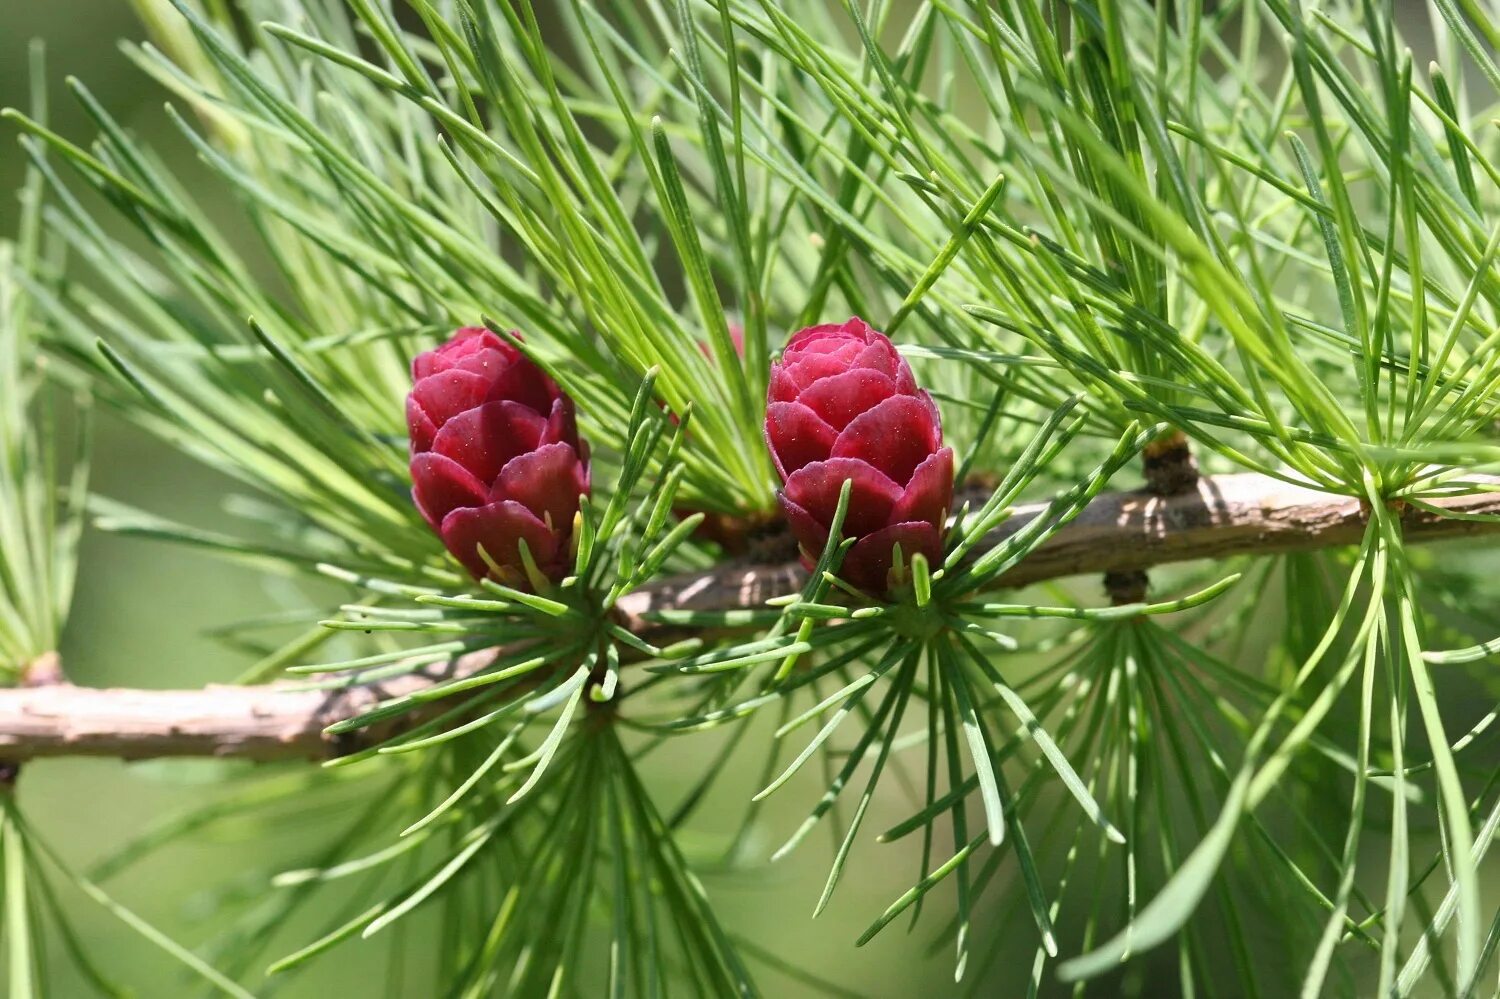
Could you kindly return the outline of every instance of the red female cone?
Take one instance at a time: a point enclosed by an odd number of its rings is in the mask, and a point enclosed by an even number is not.
[[[771,370],[765,428],[767,441],[784,487],[777,497],[808,565],[823,551],[845,479],[852,481],[852,492],[841,534],[858,539],[845,556],[839,575],[869,593],[885,593],[892,587],[893,547],[899,543],[906,564],[919,552],[935,567],[941,560],[943,530],[953,494],[953,452],[943,445],[940,415],[929,395],[917,387],[911,369],[888,338],[856,317],[844,323],[816,326],[795,333]]]
[[[477,579],[487,575],[507,585],[530,588],[520,548],[522,541],[540,572],[555,580],[565,575],[570,563],[572,533],[581,495],[589,492],[588,446],[578,437],[572,401],[520,351],[487,329],[463,327],[444,345],[416,357],[412,364],[414,384],[406,402],[414,502],[449,550]],[[486,563],[480,548],[496,566]]]

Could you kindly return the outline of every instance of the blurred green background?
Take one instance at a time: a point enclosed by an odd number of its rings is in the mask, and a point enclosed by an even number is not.
[[[291,585],[189,550],[89,531],[85,539],[77,598],[62,650],[69,677],[79,685],[192,686],[231,680],[252,661],[251,653],[229,649],[205,633],[216,626],[289,606],[299,595]],[[708,892],[731,929],[862,996],[904,996],[952,988],[951,945],[933,943],[944,921],[939,902],[909,937],[898,924],[865,949],[852,943],[871,918],[909,886],[917,871],[916,843],[880,846],[861,836],[841,890],[819,920],[810,919],[832,855],[829,838],[822,835],[778,865],[745,876],[707,878]],[[68,96],[64,80],[77,75],[131,129],[151,142],[186,176],[205,208],[230,212],[161,114],[165,96],[118,51],[118,40],[144,35],[124,0],[3,0],[0,4],[0,106],[27,106],[27,46],[34,37],[46,42],[51,123],[76,142],[90,135],[90,123]],[[128,765],[104,760],[45,761],[28,767],[18,790],[25,813],[70,864],[84,871],[158,821],[201,800],[210,787],[244,768],[207,761]],[[265,839],[257,828],[242,827],[166,850],[105,883],[120,900],[179,940],[197,946],[213,934],[208,915],[218,892],[263,892],[270,874],[305,863],[304,843]],[[229,484],[105,414],[100,413],[92,485],[99,494],[190,523],[212,527]],[[66,899],[85,947],[112,979],[130,985],[139,996],[202,995],[203,986],[101,909],[75,893]],[[276,995],[386,995],[385,938],[345,944]],[[755,846],[762,857],[796,826],[818,794],[814,786],[774,797]],[[12,128],[0,135],[0,233],[14,232],[17,188],[26,167]],[[696,847],[717,847],[738,817],[740,804],[731,794],[717,816],[711,804],[683,845],[692,856]],[[56,996],[90,994],[64,954],[54,953],[50,971]],[[875,830],[907,816],[907,802],[887,799],[877,805],[865,828]],[[814,995],[808,988],[770,971],[759,975],[768,996]],[[310,924],[285,928],[280,954],[294,949],[320,932]],[[676,800],[671,761],[656,765],[665,804]],[[690,741],[685,743],[682,782],[702,755]],[[725,782],[738,790],[754,778],[748,773]],[[1024,969],[1011,968],[1004,978],[1012,982]]]

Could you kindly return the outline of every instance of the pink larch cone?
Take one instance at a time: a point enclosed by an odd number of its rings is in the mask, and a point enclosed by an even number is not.
[[[917,387],[911,369],[888,338],[856,317],[844,323],[815,326],[792,335],[780,359],[771,366],[765,429],[767,442],[784,485],[778,500],[809,566],[824,549],[845,479],[853,484],[842,535],[858,539],[845,556],[839,575],[855,586],[878,595],[891,589],[894,545],[899,544],[906,564],[919,552],[935,567],[940,563],[944,523],[953,499],[953,451],[943,445],[940,415],[929,395]]]
[[[510,586],[529,587],[519,546],[523,540],[537,568],[555,581],[569,568],[573,527],[581,496],[589,490],[588,446],[578,437],[572,402],[553,381],[512,345],[483,328],[462,328],[444,345],[416,357],[412,364],[414,384],[406,403],[414,502],[449,550],[477,579],[489,575]],[[500,569],[492,570],[480,553],[480,547]]]

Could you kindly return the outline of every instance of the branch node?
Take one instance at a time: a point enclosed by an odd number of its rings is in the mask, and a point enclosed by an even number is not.
[[[68,682],[63,672],[60,655],[53,650],[38,657],[20,671],[19,687],[36,688],[66,684]]]
[[[1104,589],[1114,607],[1144,602],[1149,588],[1149,578],[1146,570],[1135,569],[1131,570],[1105,572],[1103,580]]]
[[[1173,428],[1154,439],[1142,450],[1142,462],[1147,491],[1158,496],[1172,496],[1185,494],[1195,489],[1199,479],[1199,471],[1188,440],[1181,430]]]
[[[36,658],[20,670],[18,687],[33,689],[67,684],[59,654],[55,651],[49,651]],[[13,793],[20,776],[21,764],[20,760],[6,760],[0,757],[0,793]]]
[[[1387,510],[1396,515],[1398,519],[1404,520],[1412,508],[1408,502],[1401,498],[1385,498],[1383,503]],[[1360,497],[1358,501],[1360,514],[1362,523],[1367,523],[1373,510],[1368,498]]]
[[[753,563],[767,563],[789,561],[797,557],[797,544],[780,513],[763,511],[738,517],[709,513],[698,533],[720,544],[727,555]]]

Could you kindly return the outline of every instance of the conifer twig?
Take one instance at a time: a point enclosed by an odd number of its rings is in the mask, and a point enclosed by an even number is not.
[[[95,756],[134,759],[175,756],[217,756],[262,761],[327,758],[355,748],[323,732],[330,724],[366,711],[382,700],[483,669],[494,658],[494,651],[480,651],[376,685],[355,685],[337,690],[301,690],[290,685],[210,686],[196,690],[95,689],[66,684],[0,690],[0,759],[13,764],[46,756]],[[1235,555],[1284,553],[1342,546],[1359,540],[1366,516],[1358,500],[1310,490],[1256,473],[1200,477],[1194,492],[1164,497],[1142,492],[1105,493],[1000,580],[1004,586],[1019,586],[1076,575],[1141,570],[1160,564]],[[620,610],[630,629],[646,638],[663,629],[653,614],[664,609],[705,611],[750,606],[796,591],[805,579],[797,564],[762,566],[727,565],[706,573],[666,579],[621,599]],[[1407,541],[1429,541],[1497,531],[1500,519],[1500,490],[1471,492],[1405,508],[1403,524]],[[1002,539],[1041,513],[1043,505],[1021,508],[996,534]],[[365,735],[361,742],[393,734],[388,729]]]

